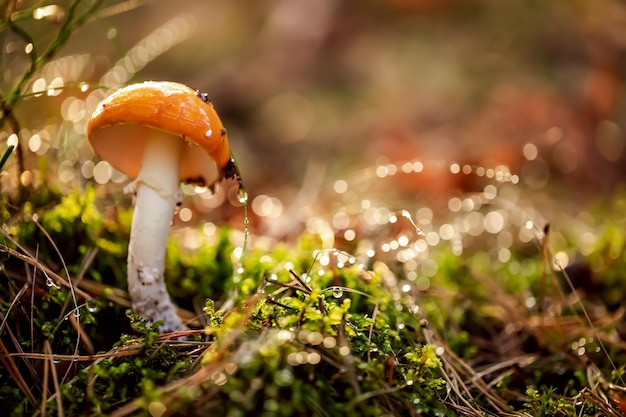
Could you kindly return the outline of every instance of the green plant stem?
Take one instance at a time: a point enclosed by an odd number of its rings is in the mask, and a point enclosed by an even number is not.
[[[54,56],[67,41],[75,29],[79,27],[101,4],[103,0],[96,0],[81,14],[75,17],[79,5],[83,1],[75,0],[68,9],[65,19],[56,37],[42,54],[38,58],[33,50],[31,63],[5,100],[3,104],[5,111],[12,109],[26,83],[32,78],[33,74]],[[21,30],[13,21],[8,24],[14,32],[24,39],[30,39],[30,36]]]
[[[13,86],[9,94],[5,96],[0,95],[0,128],[6,123],[10,124],[11,131],[16,134],[19,132],[19,123],[13,112],[14,107],[22,95],[24,88],[36,72],[52,59],[55,55],[65,44],[73,32],[89,18],[101,4],[103,0],[95,0],[81,13],[77,12],[79,6],[84,0],[75,0],[69,7],[65,18],[55,38],[48,46],[42,54],[38,55],[34,45],[33,38],[11,18],[17,6],[14,1],[7,4],[2,28],[6,25],[9,29],[26,43],[33,45],[33,49],[29,55],[31,61],[20,78]],[[18,178],[25,170],[23,150],[19,140],[16,149],[18,164]],[[21,184],[18,180],[18,201],[23,193]]]
[[[0,171],[5,164],[11,154],[15,148],[12,144],[11,146],[9,146],[0,159]]]

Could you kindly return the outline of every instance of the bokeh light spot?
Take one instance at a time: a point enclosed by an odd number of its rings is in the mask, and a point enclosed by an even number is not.
[[[505,219],[503,215],[500,211],[491,211],[485,215],[484,220],[484,226],[486,231],[493,234],[499,233],[503,228],[505,224]]]
[[[180,210],[179,215],[181,221],[185,222],[189,222],[192,218],[193,213],[192,212],[189,208],[185,207]]]
[[[109,163],[105,161],[99,161],[95,166],[93,172],[93,177],[95,181],[99,184],[106,184],[111,178],[112,173],[112,169]]]
[[[278,198],[272,197],[265,195],[260,195],[255,197],[252,203],[252,208],[253,212],[259,216],[264,217],[277,218],[282,214],[283,208],[282,202]]]
[[[606,120],[601,122],[600,122],[596,130],[595,139],[595,144],[598,151],[602,157],[608,161],[613,162],[617,161],[621,157],[624,150],[625,143],[624,138],[624,133],[620,126],[611,121]]]
[[[341,194],[345,193],[347,191],[348,187],[348,183],[344,180],[339,180],[335,181],[333,188],[336,193]]]
[[[536,159],[538,155],[538,150],[536,146],[532,143],[526,143],[523,148],[523,155],[528,161],[532,161]]]

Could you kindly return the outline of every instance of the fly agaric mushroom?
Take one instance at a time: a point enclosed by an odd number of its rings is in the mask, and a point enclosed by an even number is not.
[[[135,179],[124,191],[135,193],[135,210],[133,215],[128,252],[128,288],[134,312],[152,324],[162,319],[159,331],[163,333],[185,329],[167,292],[164,280],[164,262],[166,242],[174,211],[182,196],[178,188],[181,181],[211,186],[225,176],[229,178],[238,175],[230,154],[226,131],[207,96],[179,83],[167,82],[145,82],[127,86],[117,91],[98,104],[87,125],[87,135],[95,152],[119,171]]]

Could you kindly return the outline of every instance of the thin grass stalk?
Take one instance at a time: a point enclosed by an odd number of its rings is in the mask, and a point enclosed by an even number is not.
[[[51,366],[51,371],[53,382],[55,389],[55,398],[57,405],[57,417],[64,417],[63,405],[58,375],[57,373],[56,366],[53,359],[53,354],[50,343],[47,338],[44,342],[44,352],[47,356],[47,360]]]

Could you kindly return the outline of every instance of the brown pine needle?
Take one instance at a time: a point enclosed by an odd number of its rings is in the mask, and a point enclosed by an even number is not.
[[[26,397],[33,407],[37,402],[28,385],[25,381],[18,368],[5,345],[3,341],[0,338],[0,363],[8,370],[11,377],[26,396]]]

